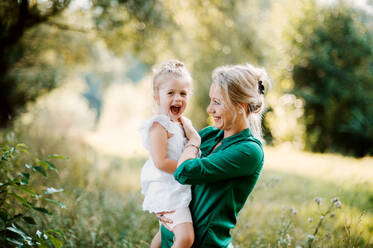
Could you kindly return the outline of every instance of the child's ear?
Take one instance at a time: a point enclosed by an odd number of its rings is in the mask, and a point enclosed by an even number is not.
[[[155,96],[154,94],[154,101],[159,105],[160,105],[160,101],[159,96],[157,93]]]

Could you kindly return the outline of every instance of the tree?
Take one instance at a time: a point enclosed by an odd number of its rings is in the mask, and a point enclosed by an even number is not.
[[[373,42],[372,35],[362,21],[357,11],[346,5],[340,3],[330,7],[317,7],[308,9],[303,17],[295,26],[295,31],[292,35],[292,44],[290,52],[293,64],[292,77],[295,84],[292,92],[296,95],[301,97],[305,100],[304,112],[305,110],[304,120],[306,127],[306,146],[311,150],[320,152],[335,151],[362,157],[367,154],[373,154]]]
[[[46,23],[52,17],[57,15],[67,7],[71,0],[52,0],[39,4],[35,1],[23,0],[18,1],[10,0],[0,2],[0,55],[0,85],[1,89],[0,94],[0,126],[5,126],[16,112],[17,109],[23,107],[27,101],[35,99],[41,93],[40,84],[32,88],[32,84],[25,86],[25,84],[20,85],[19,82],[25,79],[10,72],[21,66],[26,67],[31,65],[19,65],[20,60],[25,57],[27,44],[21,39],[27,31],[42,23]],[[56,83],[55,78],[56,70],[52,68],[48,68],[42,73],[46,73],[42,88],[52,89]],[[33,79],[37,81],[41,79],[37,77]]]

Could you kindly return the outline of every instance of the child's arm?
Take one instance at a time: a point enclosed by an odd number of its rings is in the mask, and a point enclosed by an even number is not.
[[[150,129],[149,135],[150,147],[150,152],[154,163],[157,168],[163,171],[173,174],[177,167],[177,161],[167,158],[167,148],[168,134],[166,130],[162,125],[155,121]]]

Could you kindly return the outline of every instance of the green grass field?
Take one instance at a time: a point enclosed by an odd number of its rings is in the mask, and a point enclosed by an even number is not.
[[[237,226],[232,232],[234,247],[373,247],[373,158],[356,159],[330,154],[315,154],[276,148],[265,147],[266,157],[263,172],[257,185],[239,216]],[[66,232],[66,247],[147,247],[158,227],[156,217],[141,211],[142,197],[140,193],[139,174],[146,157],[122,158],[102,155],[83,163],[97,166],[82,168],[82,161],[70,164],[67,174],[61,178],[63,187],[67,190],[61,199],[69,208],[58,210],[57,215],[50,217],[50,223]],[[338,204],[331,202],[336,196],[342,205],[339,209]],[[325,214],[330,206],[329,212]]]

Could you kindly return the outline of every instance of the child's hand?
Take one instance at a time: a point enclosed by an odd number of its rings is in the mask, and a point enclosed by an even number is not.
[[[164,216],[166,214],[174,213],[176,211],[167,211],[163,212],[155,213],[155,214],[160,222],[161,222],[164,227],[171,231],[172,231],[170,227],[169,228],[168,224],[172,224],[173,222],[172,220]]]
[[[185,134],[188,140],[190,140],[194,145],[199,146],[201,142],[200,137],[197,132],[194,128],[190,120],[183,117],[181,117],[180,120],[184,129]]]

